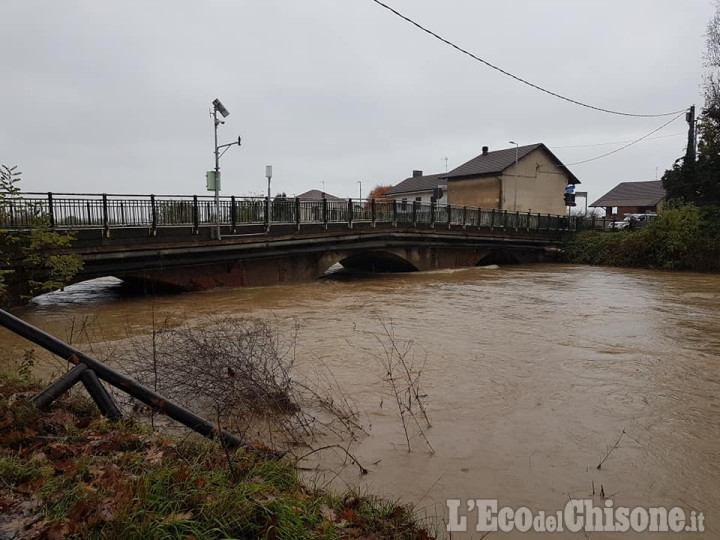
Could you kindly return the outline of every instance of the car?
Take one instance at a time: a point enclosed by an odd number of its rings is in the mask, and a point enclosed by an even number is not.
[[[631,230],[653,220],[658,218],[658,214],[625,214],[623,221],[612,221],[611,228],[615,230],[625,230],[629,229]]]

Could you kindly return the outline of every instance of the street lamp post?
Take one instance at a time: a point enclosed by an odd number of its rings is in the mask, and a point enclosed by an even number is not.
[[[268,201],[267,205],[268,217],[268,231],[271,223],[272,216],[271,218],[271,187],[272,169],[272,165],[267,165],[265,169],[265,175],[267,179],[268,184],[267,193]]]
[[[514,202],[513,211],[517,212],[517,206],[518,184],[518,155],[519,147],[518,143],[509,140],[509,144],[513,144],[516,146],[515,161],[515,183],[514,198]]]
[[[218,240],[221,240],[220,223],[220,205],[219,201],[220,181],[220,158],[228,148],[234,145],[240,146],[242,137],[238,137],[237,141],[228,144],[218,145],[218,126],[225,121],[218,118],[218,112],[225,118],[229,116],[229,112],[217,98],[212,102],[213,108],[211,115],[214,123],[214,152],[215,158],[214,181],[214,196],[216,219],[216,235]],[[225,149],[221,154],[219,150],[224,148]]]
[[[360,180],[356,182],[359,184],[359,199],[362,200],[362,181]]]

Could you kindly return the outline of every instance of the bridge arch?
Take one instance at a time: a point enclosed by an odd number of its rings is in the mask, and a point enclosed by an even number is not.
[[[338,261],[343,267],[354,270],[377,273],[414,272],[419,270],[416,266],[405,258],[389,251],[377,250],[364,250],[352,254]]]
[[[372,273],[392,273],[421,271],[418,267],[405,256],[388,250],[380,249],[373,249],[369,250],[355,250],[326,252],[322,258],[318,261],[319,265],[320,275],[324,275],[334,265],[338,264],[349,270]]]

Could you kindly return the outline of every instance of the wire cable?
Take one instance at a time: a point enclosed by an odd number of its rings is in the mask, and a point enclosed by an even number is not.
[[[670,116],[685,112],[687,108],[676,111],[658,114],[636,114],[613,110],[595,106],[567,97],[542,87],[505,70],[483,59],[423,26],[379,0],[372,0],[373,2],[386,9],[407,22],[433,37],[475,60],[480,62],[493,69],[521,83],[540,91],[560,99],[582,107],[610,114],[628,117],[647,118],[653,118]]]
[[[599,143],[580,145],[549,146],[549,148],[554,149],[565,149],[586,148],[604,146],[625,144],[633,141],[629,140],[624,140],[622,141],[609,142],[603,143]],[[679,132],[677,133],[671,134],[654,137],[647,138],[646,140],[655,140],[679,136],[687,136],[687,132]]]
[[[601,155],[595,157],[580,161],[566,164],[566,166],[570,166],[582,164],[594,161],[611,155],[621,151],[641,141],[646,139],[664,128],[682,116],[684,115],[684,111],[679,114],[659,127],[655,129],[647,134],[639,138],[634,140],[627,144],[621,147]]]

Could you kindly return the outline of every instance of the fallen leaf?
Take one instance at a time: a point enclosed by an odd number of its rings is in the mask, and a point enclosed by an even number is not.
[[[69,527],[68,523],[62,522],[52,524],[49,528],[44,531],[44,537],[48,540],[62,540],[66,538],[69,532]]]
[[[187,512],[172,513],[165,517],[161,523],[163,525],[184,521],[190,520],[193,516],[192,512],[189,511]]]
[[[322,505],[320,508],[320,514],[323,519],[334,522],[337,518],[336,511],[326,505]]]
[[[344,511],[341,514],[340,518],[350,523],[354,523],[357,522],[357,518],[353,509],[348,509]]]

